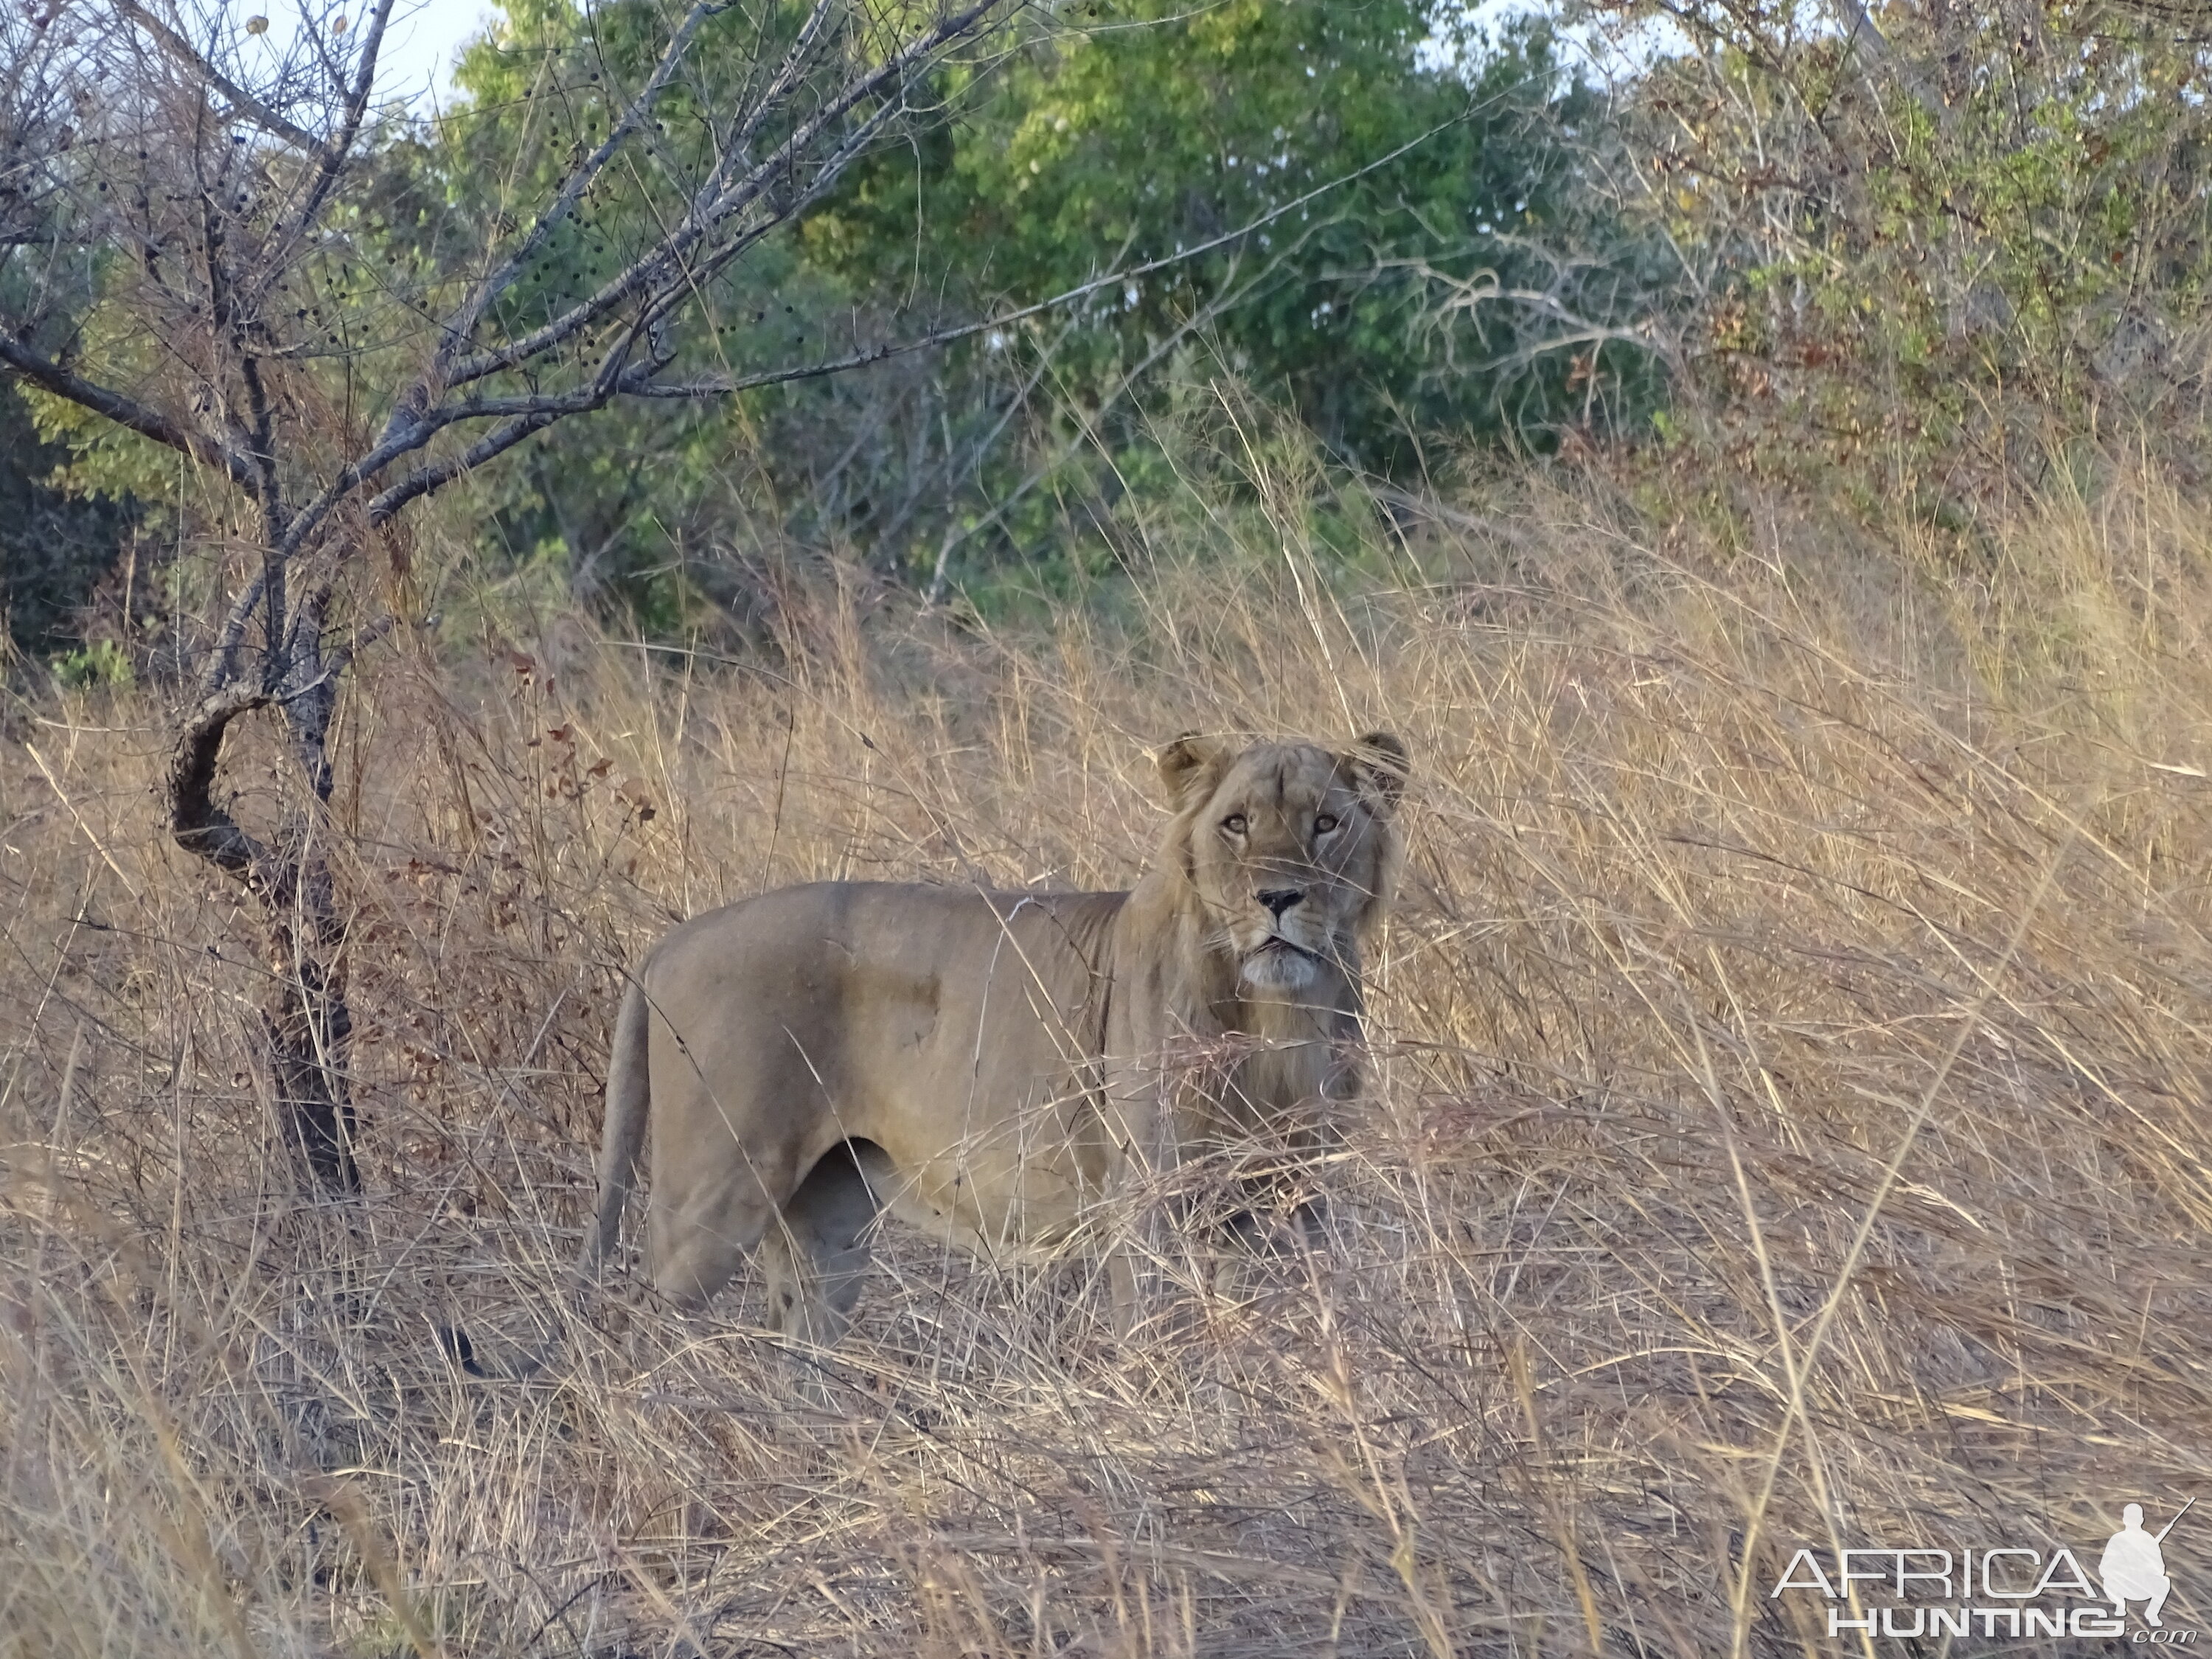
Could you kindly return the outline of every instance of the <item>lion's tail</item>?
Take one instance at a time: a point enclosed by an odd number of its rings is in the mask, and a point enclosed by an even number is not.
[[[599,1185],[597,1208],[579,1263],[580,1273],[592,1275],[617,1248],[623,1211],[633,1184],[635,1166],[645,1136],[650,1101],[647,1058],[649,1009],[641,979],[633,978],[623,997],[614,1034],[606,1080],[605,1121],[599,1167]]]

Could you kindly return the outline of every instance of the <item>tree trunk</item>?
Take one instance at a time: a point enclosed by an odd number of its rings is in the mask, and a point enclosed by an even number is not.
[[[345,996],[345,928],[338,913],[329,860],[319,844],[332,781],[326,742],[342,658],[325,664],[319,647],[323,594],[307,601],[289,670],[278,687],[257,690],[236,684],[211,691],[184,720],[166,781],[165,800],[171,833],[181,846],[242,884],[260,904],[267,924],[271,989],[264,1010],[262,1028],[282,1141],[301,1168],[311,1194],[327,1197],[356,1194],[362,1185],[353,1146],[356,1117],[348,1087],[346,1062],[352,1024]],[[303,811],[288,814],[272,847],[246,832],[213,799],[213,786],[224,737],[239,715],[272,705],[282,709],[291,749],[313,798]]]
[[[352,1024],[345,994],[342,950],[325,951],[319,940],[337,932],[335,915],[326,909],[317,916],[301,914],[273,919],[270,938],[273,983],[264,1012],[263,1024],[281,1132],[292,1154],[300,1160],[311,1191],[328,1196],[358,1193],[362,1182],[353,1149],[356,1115],[347,1085],[346,1061]]]

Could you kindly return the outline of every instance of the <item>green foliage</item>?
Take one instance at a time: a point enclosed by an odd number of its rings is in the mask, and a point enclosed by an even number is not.
[[[1778,21],[1705,10],[1708,52],[1659,66],[1644,88],[1647,144],[1664,186],[1656,203],[1675,240],[1698,252],[1708,283],[1692,335],[1726,428],[1753,465],[1809,480],[1838,467],[1846,490],[1911,500],[1935,527],[1963,525],[2042,466],[2067,433],[2150,443],[2193,471],[2204,417],[2200,339],[2212,263],[2212,53],[2116,15],[2036,0],[2006,0],[1984,9],[1900,6],[1882,13],[1887,50],[1850,49],[1832,35],[1790,36]]]
[[[23,404],[49,464],[43,480],[48,486],[76,498],[173,505],[178,483],[177,453],[77,404],[27,385],[21,389]]]
[[[44,656],[76,639],[77,617],[100,581],[113,568],[140,511],[134,501],[68,488],[64,481],[80,482],[84,461],[71,465],[71,450],[61,443],[43,440],[23,399],[10,388],[0,385],[0,606],[15,647],[33,656]]]
[[[113,689],[128,688],[135,680],[130,659],[114,641],[104,639],[63,653],[53,660],[55,678],[64,687],[75,690]]]
[[[76,404],[24,380],[9,380],[5,389],[8,449],[20,453],[19,465],[41,484],[79,498],[166,503],[175,494],[176,453]],[[33,343],[52,354],[67,356],[80,371],[94,368],[128,384],[140,384],[161,355],[158,345],[125,307],[106,303],[112,288],[129,286],[131,262],[118,248],[107,247],[76,252],[59,265],[50,313],[33,332]],[[33,290],[18,264],[0,270],[0,298],[10,315],[34,315]]]
[[[1104,523],[1123,495],[1170,487],[1175,471],[1149,431],[1224,376],[1248,381],[1309,423],[1339,459],[1389,471],[1420,465],[1425,446],[1476,435],[1547,447],[1558,432],[1652,402],[1656,365],[1629,348],[1597,359],[1561,315],[1616,324],[1633,314],[1649,283],[1577,181],[1598,100],[1565,78],[1542,30],[1523,27],[1494,47],[1467,32],[1460,8],[1405,0],[1239,0],[1195,9],[1145,0],[1073,11],[985,80],[949,70],[939,89],[957,118],[866,160],[789,246],[763,243],[707,293],[717,326],[694,369],[745,373],[924,334],[1065,291],[1104,272],[1165,259],[1168,268],[981,338],[702,408],[624,408],[549,436],[528,462],[482,484],[493,555],[511,567],[550,563],[653,632],[678,632],[747,606],[754,537],[794,535],[919,583],[1006,562],[1063,584],[1115,566]],[[567,0],[508,0],[498,33],[467,54],[459,78],[471,108],[411,163],[444,197],[441,228],[495,223],[607,131],[613,88],[635,84],[665,22],[648,0],[620,0],[584,15]],[[505,297],[515,327],[620,268],[629,247],[678,210],[699,133],[688,112],[756,86],[801,9],[771,7],[746,34],[730,14],[700,58],[700,79],[665,106],[659,166],[582,203],[544,276]],[[1254,235],[1219,240],[1273,213]]]
[[[1223,368],[1281,396],[1340,454],[1385,469],[1406,464],[1416,434],[1499,432],[1540,442],[1583,402],[1567,348],[1547,349],[1504,300],[1439,326],[1437,301],[1492,277],[1501,289],[1558,290],[1558,264],[1545,253],[1584,238],[1572,130],[1596,118],[1595,97],[1565,80],[1544,29],[1522,26],[1492,50],[1468,29],[1462,8],[1401,0],[1237,0],[1197,9],[1164,0],[1125,0],[1016,61],[930,144],[885,154],[805,229],[809,253],[861,289],[884,294],[944,283],[974,313],[1068,290],[1105,272],[1208,250],[1032,324],[1023,343],[1049,356],[1049,381],[1063,398],[1093,409],[1168,342],[1203,339]],[[1578,279],[1560,299],[1618,311],[1597,283]],[[1263,229],[1220,246],[1220,238],[1265,219]]]

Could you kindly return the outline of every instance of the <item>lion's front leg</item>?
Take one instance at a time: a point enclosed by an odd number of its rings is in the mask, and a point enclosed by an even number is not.
[[[1181,1054],[1174,1051],[1124,1068],[1109,1081],[1115,1154],[1107,1193],[1117,1224],[1107,1257],[1115,1330],[1125,1337],[1164,1315],[1173,1283],[1195,1284],[1204,1274],[1194,1245],[1193,1198],[1176,1175],[1193,1148],[1208,1143],[1203,1091]]]
[[[1112,1150],[1104,1196],[1113,1213],[1114,1234],[1107,1251],[1108,1279],[1115,1334],[1126,1340],[1155,1315],[1162,1305],[1166,1245],[1164,1218],[1153,1191],[1158,1181],[1176,1162],[1170,1115],[1163,1099],[1163,1074],[1158,1062],[1130,1060],[1109,1065],[1105,1082],[1106,1125]]]

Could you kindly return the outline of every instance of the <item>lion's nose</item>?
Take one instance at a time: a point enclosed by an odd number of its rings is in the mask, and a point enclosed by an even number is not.
[[[1302,890],[1284,888],[1280,889],[1261,890],[1255,892],[1255,899],[1279,920],[1287,910],[1301,902],[1304,896]]]

